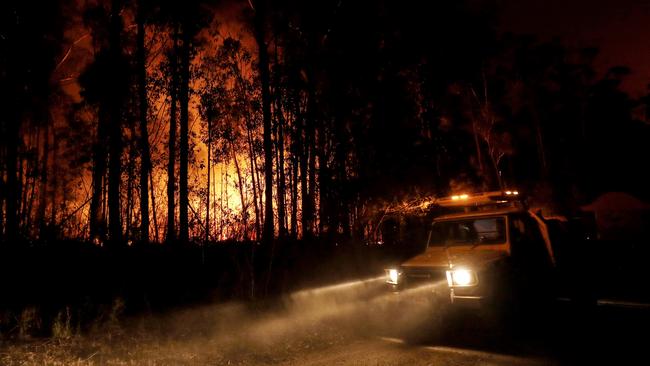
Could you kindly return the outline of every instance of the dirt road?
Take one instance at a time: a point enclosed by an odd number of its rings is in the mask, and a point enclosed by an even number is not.
[[[648,310],[596,308],[587,310],[569,307],[549,309],[547,314],[537,314],[511,328],[482,322],[479,317],[443,322],[436,316],[437,308],[416,300],[427,296],[437,285],[420,288],[397,298],[384,290],[382,279],[372,278],[294,293],[279,303],[262,309],[250,304],[224,304],[187,309],[164,315],[139,316],[124,323],[103,323],[90,333],[43,340],[7,341],[0,345],[0,365],[531,365],[576,364],[633,361],[645,356],[643,351],[647,340]],[[405,298],[416,301],[401,302]]]

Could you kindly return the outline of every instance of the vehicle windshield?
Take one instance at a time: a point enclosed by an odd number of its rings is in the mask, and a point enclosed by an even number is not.
[[[506,234],[505,221],[504,217],[490,217],[486,218],[465,219],[452,221],[442,221],[433,223],[428,246],[451,246],[474,245],[500,244],[506,242]]]

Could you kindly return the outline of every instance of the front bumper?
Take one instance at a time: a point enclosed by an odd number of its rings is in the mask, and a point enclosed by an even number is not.
[[[400,275],[400,284],[385,283],[389,291],[394,293],[399,297],[401,302],[423,303],[430,302],[442,305],[448,305],[454,308],[463,308],[476,309],[484,307],[484,296],[481,286],[461,287],[449,287],[444,271],[439,271],[419,269],[415,271],[406,271]]]

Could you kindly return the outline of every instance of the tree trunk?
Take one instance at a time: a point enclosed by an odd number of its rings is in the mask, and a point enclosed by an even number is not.
[[[26,188],[24,194],[23,206],[22,232],[25,235],[31,235],[30,230],[32,226],[32,221],[33,215],[32,215],[34,200],[35,200],[36,184],[39,170],[38,155],[35,155],[26,161],[25,176],[25,186]],[[29,137],[28,146],[30,146],[38,151],[40,144],[40,133],[38,128],[33,128],[33,132]]]
[[[265,198],[264,217],[263,242],[269,244],[272,242],[274,234],[273,195],[273,158],[272,143],[271,100],[270,89],[269,60],[267,46],[265,39],[265,1],[256,1],[255,22],[255,36],[258,47],[258,59],[261,84],[263,123],[263,142],[265,165]]]
[[[238,186],[240,195],[240,199],[242,212],[242,223],[243,227],[242,240],[248,240],[248,214],[246,205],[245,190],[243,183],[242,175],[240,167],[237,158],[233,141],[230,141],[232,158],[235,165],[238,182]]]
[[[349,239],[351,235],[350,218],[350,195],[347,177],[346,165],[349,148],[349,138],[347,134],[343,118],[338,117],[335,125],[336,137],[335,135],[336,143],[335,154],[337,183],[336,184],[338,196],[336,213],[332,214],[337,218],[336,228],[341,227],[344,237]]]
[[[135,182],[135,165],[137,154],[136,147],[133,140],[136,135],[134,121],[130,120],[129,123],[129,128],[131,139],[129,143],[129,150],[127,168],[127,201],[125,213],[125,223],[126,229],[124,239],[128,241],[131,240],[131,230],[133,222],[134,198],[133,194]]]
[[[278,235],[280,239],[284,239],[287,235],[286,210],[286,199],[285,195],[286,189],[285,173],[284,138],[284,120],[280,76],[277,70],[274,77],[275,81],[275,108],[274,108],[276,124],[275,128],[276,136],[276,155],[277,193]],[[278,52],[277,40],[274,41],[275,49],[275,65],[279,64],[278,58],[279,50]]]
[[[121,156],[122,151],[121,118],[121,97],[122,91],[117,83],[112,81],[109,96],[110,127],[109,130],[109,173],[108,184],[109,228],[109,238],[112,245],[116,245],[122,241],[122,227],[120,211]],[[113,65],[119,65],[121,58],[121,31],[122,25],[120,12],[121,8],[121,0],[113,0],[111,9],[110,32],[110,52]]]
[[[149,185],[150,189],[152,214],[153,219],[154,229],[155,240],[157,243],[160,239],[159,234],[159,230],[157,217],[155,195],[154,190],[153,177],[151,171],[149,173]]]
[[[47,112],[48,117],[46,118],[43,133],[44,137],[43,142],[43,149],[40,173],[39,202],[37,212],[37,217],[39,238],[43,239],[46,235],[46,223],[45,216],[47,201],[48,175],[49,145],[49,127],[51,123],[51,118]]]
[[[189,239],[188,212],[189,201],[188,196],[188,170],[189,148],[189,113],[188,106],[189,102],[190,64],[190,47],[191,37],[187,20],[184,20],[182,27],[182,41],[180,65],[180,85],[179,96],[180,118],[180,140],[179,193],[179,238],[182,243],[187,243]]]
[[[316,195],[316,160],[315,133],[313,125],[309,133],[310,135],[308,139],[309,143],[307,147],[310,151],[309,150],[308,171],[308,203],[310,208],[309,213],[309,219],[313,228],[316,222],[316,201],[315,203]],[[314,122],[313,119],[310,124]]]
[[[300,140],[298,149],[300,154],[299,158],[300,164],[300,181],[301,203],[302,212],[301,213],[302,236],[307,239],[311,238],[313,234],[312,225],[312,211],[308,187],[308,169],[309,153],[306,124],[308,123],[306,119],[303,119],[300,130],[297,135],[299,136]]]
[[[263,225],[264,217],[263,197],[262,196],[263,191],[262,186],[260,175],[260,170],[258,164],[257,154],[254,152],[254,158],[253,162],[254,168],[254,172],[256,177],[255,181],[259,198],[259,206],[258,213],[259,211],[260,229],[258,238],[261,238],[262,229],[261,226]]]
[[[304,156],[308,165],[306,168],[307,179],[308,181],[303,192],[306,198],[303,208],[303,220],[306,221],[308,227],[305,230],[305,234],[309,236],[313,235],[315,216],[315,188],[316,178],[315,174],[316,170],[315,135],[315,110],[316,104],[314,87],[310,84],[309,89],[307,118],[305,120],[305,140],[306,142],[304,146],[305,152]],[[310,83],[313,82],[310,77]]]
[[[327,159],[325,128],[324,123],[321,123],[318,129],[317,150],[318,164],[319,200],[318,198],[319,208],[319,221],[318,226],[320,235],[326,234],[330,234],[332,226],[331,224],[330,205],[331,205],[329,193],[331,174]]]
[[[205,243],[209,242],[210,220],[210,202],[211,180],[211,124],[211,117],[207,117],[207,135],[208,133],[207,142],[207,173],[206,196],[206,206],[205,229]]]
[[[295,141],[292,141],[291,170],[290,188],[291,194],[291,224],[290,231],[292,239],[297,239],[297,228],[298,186],[298,164],[297,153],[296,149],[294,145],[296,145]]]
[[[167,196],[168,200],[167,211],[167,242],[171,243],[176,240],[175,221],[175,171],[176,149],[176,138],[177,98],[178,76],[178,39],[177,28],[174,30],[173,41],[174,45],[173,52],[170,56],[170,70],[171,76],[170,89],[169,93],[171,98],[169,131],[168,150],[168,161],[167,172],[168,176],[167,189]]]
[[[139,112],[140,116],[140,149],[141,156],[140,179],[140,203],[141,223],[140,228],[141,238],[141,242],[145,244],[149,242],[149,188],[148,184],[149,178],[149,172],[151,168],[151,162],[149,144],[147,120],[148,110],[147,87],[145,37],[145,16],[142,1],[144,0],[139,0],[137,12],[137,53],[138,75]]]
[[[261,236],[261,219],[260,215],[261,207],[261,199],[258,193],[259,192],[257,184],[259,179],[257,175],[256,158],[254,148],[254,142],[252,134],[252,120],[250,110],[250,102],[247,98],[246,92],[244,86],[244,81],[241,75],[241,70],[237,68],[232,71],[237,75],[241,97],[245,99],[244,104],[246,105],[245,112],[246,131],[250,163],[251,179],[253,195],[253,201],[255,216],[255,230],[256,240],[259,240]],[[260,203],[258,207],[258,202]]]
[[[106,147],[107,141],[106,136],[107,125],[105,107],[100,105],[98,116],[98,124],[96,138],[93,149],[92,186],[92,194],[90,206],[90,221],[89,226],[91,239],[105,241],[105,218],[102,208],[102,203],[104,195],[104,182],[106,171],[107,152]]]
[[[227,189],[227,176],[226,169],[221,169],[220,179],[221,187],[220,192],[219,207],[219,211],[221,215],[221,218],[219,226],[219,239],[222,240],[224,239],[224,211],[225,213],[224,206],[224,202],[228,203],[225,198],[225,193]]]
[[[301,122],[301,116],[299,92],[295,89],[293,99],[293,122],[291,132],[291,161],[292,165],[291,204],[291,235],[293,239],[297,239],[298,235],[298,188],[299,184],[298,177],[299,168],[301,159],[300,154],[301,149],[300,144],[301,140],[299,135],[302,133]]]
[[[275,115],[276,113],[276,137],[277,141],[276,146],[276,156],[277,162],[276,166],[277,176],[277,201],[278,223],[278,230],[279,238],[283,239],[287,236],[286,223],[286,212],[285,195],[286,187],[284,165],[284,134],[283,127],[284,125],[280,97],[280,93],[277,93]]]
[[[261,204],[259,207],[257,203],[262,201],[259,197],[257,185],[258,177],[257,179],[256,164],[255,162],[256,158],[254,148],[254,143],[251,130],[250,123],[250,116],[247,116],[247,136],[249,152],[251,175],[251,179],[253,195],[253,199],[255,215],[255,228],[256,240],[260,239],[262,230],[261,229],[261,219],[260,210]]]
[[[52,148],[51,179],[50,204],[51,211],[50,214],[50,228],[53,239],[56,234],[56,216],[57,212],[56,203],[56,198],[59,186],[59,177],[57,173],[59,142],[57,136],[56,130],[53,124],[52,129]]]
[[[18,237],[18,200],[21,195],[20,192],[21,190],[20,183],[17,177],[18,169],[18,142],[20,138],[19,134],[21,121],[17,115],[15,119],[7,124],[6,171],[7,176],[6,185],[6,228],[5,226],[6,239],[9,244],[14,244]]]

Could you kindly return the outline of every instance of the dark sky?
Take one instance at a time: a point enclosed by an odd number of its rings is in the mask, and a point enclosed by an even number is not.
[[[501,30],[522,33],[538,34],[544,40],[558,35],[567,45],[579,47],[596,46],[601,50],[595,66],[602,75],[610,66],[623,65],[632,68],[632,73],[623,84],[623,88],[635,97],[645,91],[646,86],[650,81],[650,0],[500,0],[502,7]]]

